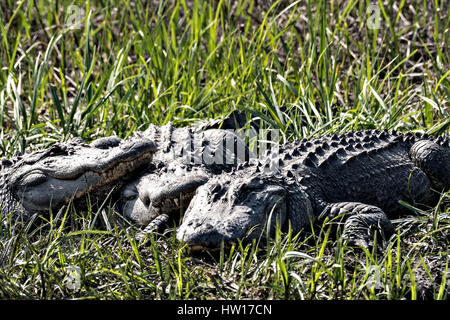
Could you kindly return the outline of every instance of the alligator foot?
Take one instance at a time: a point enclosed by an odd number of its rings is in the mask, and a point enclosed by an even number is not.
[[[394,228],[391,222],[383,211],[378,207],[357,202],[341,202],[337,203],[334,203],[327,206],[323,215],[331,219],[341,216],[345,219],[343,234],[343,239],[348,241],[348,245],[353,246],[360,246],[369,249],[373,244],[374,232],[378,232],[380,233],[384,243],[394,232]]]
[[[140,241],[150,234],[155,233],[162,233],[168,226],[170,220],[170,216],[166,214],[161,214],[153,220],[142,230],[136,234],[136,240]]]
[[[410,149],[409,156],[415,165],[425,172],[430,179],[435,189],[446,191],[450,189],[450,150],[430,140],[422,140],[415,143]]]

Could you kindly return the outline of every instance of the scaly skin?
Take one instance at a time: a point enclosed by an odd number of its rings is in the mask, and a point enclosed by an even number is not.
[[[416,205],[427,205],[435,203],[437,191],[448,190],[450,178],[450,158],[449,137],[442,137],[436,140],[411,134],[401,134],[373,131],[364,131],[321,137],[310,141],[304,140],[281,146],[279,168],[268,173],[263,172],[270,159],[262,160],[256,165],[248,164],[230,173],[215,176],[199,188],[185,213],[182,223],[177,232],[177,238],[187,243],[194,249],[219,247],[222,241],[228,243],[240,238],[247,241],[272,233],[277,222],[284,232],[290,226],[295,234],[309,225],[312,220],[327,218],[332,219],[345,215],[344,236],[350,243],[367,247],[373,237],[373,231],[378,230],[384,238],[388,238],[394,230],[389,218],[405,213],[407,209],[399,204],[400,200]]]
[[[0,174],[0,207],[4,219],[10,212],[15,219],[26,219],[35,213],[48,213],[50,209],[56,210],[71,201],[79,199],[89,193],[92,202],[96,201],[96,195],[100,199],[113,188],[120,185],[120,180],[150,162],[156,147],[154,143],[147,139],[138,139],[122,140],[112,137],[97,140],[90,144],[86,144],[81,138],[76,138],[66,143],[58,143],[47,149],[17,156],[10,159],[2,159]]]
[[[162,127],[151,125],[145,132],[135,134],[140,137],[144,137],[155,142],[157,149],[147,170],[129,181],[120,192],[116,210],[140,226],[149,226],[144,230],[144,234],[159,228],[169,220],[168,216],[186,209],[196,189],[201,185],[205,183],[214,175],[229,171],[239,163],[249,158],[251,154],[244,142],[231,131],[225,130],[211,129],[203,130],[208,127],[196,128],[176,128],[170,123]],[[159,216],[159,218],[151,224],[149,223]]]

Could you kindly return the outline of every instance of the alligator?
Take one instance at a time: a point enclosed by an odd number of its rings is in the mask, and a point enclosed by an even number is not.
[[[230,130],[216,129],[219,123],[211,121],[198,127],[191,127],[175,128],[171,122],[162,127],[151,124],[147,130],[135,133],[135,137],[144,137],[154,142],[158,148],[146,170],[131,178],[129,182],[121,189],[115,207],[116,211],[134,223],[146,228],[137,236],[141,237],[153,231],[161,231],[173,219],[175,214],[186,209],[197,188],[208,181],[212,176],[231,171],[238,163],[242,163],[254,156],[240,137]],[[222,128],[235,128],[234,124],[226,123]]]
[[[57,210],[70,202],[75,202],[77,207],[85,207],[86,202],[76,201],[89,193],[91,203],[104,201],[108,195],[118,211],[139,225],[148,225],[151,220],[158,217],[154,223],[164,225],[169,219],[169,214],[186,207],[196,188],[207,181],[210,176],[230,169],[238,163],[250,157],[250,152],[243,141],[231,131],[217,129],[218,127],[227,128],[235,128],[245,123],[244,114],[234,112],[223,119],[202,123],[196,128],[175,128],[171,122],[161,127],[151,124],[146,131],[136,133],[128,140],[122,140],[114,136],[101,138],[87,145],[82,138],[76,138],[66,143],[58,143],[47,149],[23,155],[17,152],[13,158],[0,160],[0,208],[2,213],[12,213],[15,220],[22,217],[25,221],[35,213],[46,213]],[[3,219],[8,215],[2,214]]]
[[[438,192],[450,189],[450,136],[442,136],[436,139],[420,134],[368,130],[329,135],[310,140],[305,139],[280,146],[278,159],[273,153],[259,159],[239,165],[230,172],[214,176],[198,188],[185,213],[176,235],[177,239],[189,245],[192,250],[210,250],[219,248],[222,243],[227,246],[239,239],[245,243],[270,237],[278,228],[285,232],[290,231],[295,234],[319,221],[332,221],[334,225],[343,225],[342,236],[351,245],[369,248],[373,245],[374,233],[386,241],[394,232],[391,219],[409,211],[400,201],[419,206],[433,205],[437,202]]]
[[[153,154],[156,150],[156,146],[151,140],[139,138],[124,140],[114,137],[105,137],[88,144],[81,138],[76,138],[64,143],[57,143],[46,149],[24,154],[17,153],[10,159],[2,159],[0,167],[0,208],[3,223],[8,215],[15,220],[26,221],[35,214],[45,214],[52,210],[59,210],[62,206],[71,203],[82,203],[83,195],[89,195],[91,202],[102,201],[111,190],[120,186],[123,179],[150,162]]]

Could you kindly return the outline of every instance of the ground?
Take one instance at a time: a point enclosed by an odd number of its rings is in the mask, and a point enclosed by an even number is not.
[[[16,151],[35,150],[78,135],[90,141],[99,137],[114,135],[125,138],[153,123],[162,124],[172,121],[178,126],[189,125],[200,119],[216,118],[236,109],[262,121],[262,127],[280,129],[280,142],[334,132],[375,128],[425,132],[436,136],[449,131],[449,10],[447,1],[278,1],[269,6],[263,1],[96,1],[5,1],[0,4],[1,35],[0,106],[1,135],[0,156],[9,157]],[[104,211],[76,212],[70,207],[30,226],[11,222],[13,228],[0,230],[0,298],[117,298],[204,299],[225,298],[246,299],[447,299],[449,286],[448,257],[450,220],[449,197],[447,192],[436,207],[423,211],[412,207],[411,215],[395,221],[396,234],[382,251],[370,252],[348,247],[326,226],[317,226],[308,233],[297,235],[280,235],[264,246],[243,247],[238,244],[229,251],[223,250],[211,256],[194,256],[174,238],[173,230],[151,238],[147,245],[139,244],[134,238],[137,228],[127,225],[108,208]],[[106,224],[105,216],[118,223]]]

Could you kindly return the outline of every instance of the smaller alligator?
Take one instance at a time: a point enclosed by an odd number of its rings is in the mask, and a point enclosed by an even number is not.
[[[435,139],[417,134],[402,134],[373,131],[365,131],[331,135],[309,140],[304,140],[280,146],[278,167],[271,159],[274,155],[269,155],[253,164],[247,163],[230,172],[215,176],[198,188],[186,211],[181,224],[177,231],[177,239],[186,243],[193,249],[207,249],[218,248],[223,240],[226,245],[239,238],[246,242],[273,234],[277,224],[283,232],[291,229],[295,235],[315,220],[327,218],[331,220],[344,219],[343,237],[348,240],[350,245],[369,247],[373,238],[373,232],[378,231],[385,240],[393,233],[394,229],[390,219],[408,211],[398,200],[418,205],[436,204],[437,191],[450,190],[450,140],[448,136]],[[272,166],[273,170],[265,172],[266,166]]]
[[[123,140],[113,137],[106,137],[87,144],[80,138],[75,138],[66,143],[57,143],[46,149],[22,155],[18,154],[10,159],[2,159],[0,169],[0,207],[3,222],[9,213],[13,219],[19,219],[27,220],[35,213],[48,213],[50,209],[57,210],[72,201],[76,201],[89,193],[91,202],[102,201],[113,188],[120,186],[120,181],[134,171],[149,163],[156,148],[155,144],[150,140],[141,138],[137,139]]]
[[[229,171],[239,163],[244,162],[253,156],[243,141],[231,130],[211,129],[211,123],[198,128],[193,127],[176,128],[170,123],[162,127],[151,124],[146,131],[135,133],[135,137],[143,137],[155,142],[157,149],[147,169],[131,179],[120,191],[116,205],[116,211],[122,214],[134,223],[146,227],[140,237],[156,229],[162,230],[174,214],[186,209],[196,189],[201,185],[205,183],[214,175]]]

